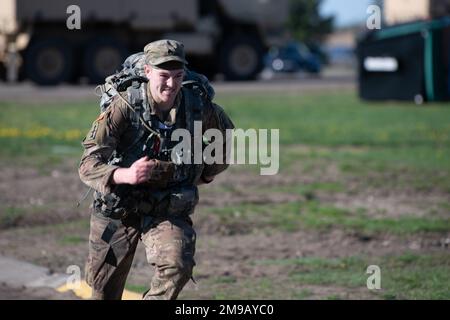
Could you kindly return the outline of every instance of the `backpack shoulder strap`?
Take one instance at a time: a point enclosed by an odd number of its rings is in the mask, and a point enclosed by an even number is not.
[[[183,87],[182,89],[184,101],[184,107],[186,123],[187,128],[192,136],[194,133],[194,121],[202,121],[202,115],[204,107],[205,100],[201,94],[195,89]]]
[[[145,121],[146,125],[153,127],[155,127],[151,120],[150,109],[147,95],[146,90],[146,83],[134,81],[132,85],[127,88],[127,94],[128,100],[134,111],[130,113],[130,119],[131,125],[135,128],[137,132],[135,137],[132,142],[127,149],[128,150],[134,147],[142,138],[145,134],[146,130],[142,124],[141,119]]]
[[[128,100],[130,104],[134,110],[135,111],[131,113],[131,122],[133,126],[137,129],[141,128],[140,127],[140,123],[139,119],[141,115],[143,112],[143,103],[144,97],[142,97],[140,87],[141,87],[141,83],[134,81],[131,86],[130,85],[127,89],[127,94]]]

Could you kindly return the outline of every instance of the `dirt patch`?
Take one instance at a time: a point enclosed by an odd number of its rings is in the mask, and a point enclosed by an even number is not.
[[[294,169],[293,172],[274,176],[261,176],[247,172],[242,172],[220,176],[215,182],[218,187],[225,188],[225,192],[219,189],[213,189],[209,191],[211,198],[206,194],[201,203],[214,207],[223,207],[239,203],[254,204],[273,204],[308,200],[313,199],[324,205],[329,205],[334,207],[348,210],[352,212],[363,210],[365,215],[371,218],[386,218],[417,217],[450,218],[449,193],[441,190],[430,190],[424,191],[418,190],[407,184],[408,180],[407,174],[401,177],[392,177],[388,175],[387,180],[401,180],[404,186],[371,186],[367,180],[384,178],[385,173],[373,173],[368,177],[357,177],[350,175],[343,175],[333,163],[320,168],[320,174],[314,170],[306,171],[299,167]],[[288,187],[295,188],[306,187],[322,183],[337,184],[341,190],[315,190],[307,191],[301,194],[290,191],[276,191]]]
[[[48,172],[43,172],[34,168],[17,168],[13,167],[0,169],[0,174],[2,178],[0,181],[0,194],[1,206],[6,214],[1,221],[0,228],[11,228],[21,226],[31,226],[53,224],[68,221],[81,217],[83,213],[82,209],[76,207],[78,201],[87,189],[78,178],[77,169],[71,162],[63,165]],[[85,202],[83,209],[88,205]]]
[[[400,255],[407,252],[417,253],[448,252],[450,234],[446,235],[426,234],[407,237],[400,237],[389,235],[378,235],[370,238],[354,233],[350,233],[340,230],[332,230],[328,232],[304,231],[289,233],[276,232],[272,233],[261,233],[229,236],[221,236],[204,234],[198,229],[195,277],[198,284],[189,283],[181,298],[200,298],[209,299],[214,298],[214,289],[207,285],[209,281],[219,278],[233,279],[232,287],[247,281],[260,281],[257,279],[269,279],[274,282],[281,288],[297,289],[301,291],[308,289],[308,299],[323,298],[330,296],[355,299],[362,298],[371,298],[367,290],[348,289],[336,287],[318,286],[310,290],[305,287],[294,288],[291,280],[285,276],[292,270],[292,266],[260,263],[266,261],[273,261],[315,257],[322,258],[339,258],[363,255],[374,259],[388,255]],[[56,272],[64,273],[69,265],[78,265],[82,271],[87,255],[87,231],[85,227],[78,226],[57,232],[32,233],[29,228],[4,231],[0,236],[0,253],[42,265]],[[138,248],[128,280],[129,283],[142,286],[147,286],[154,270],[146,261],[144,247],[141,243]],[[75,244],[62,244],[60,240],[64,233],[69,233],[85,241]],[[283,292],[277,293],[283,299]]]
[[[71,292],[60,293],[51,288],[36,288],[14,287],[8,286],[4,283],[0,283],[0,300],[75,300],[79,299],[76,295]]]
[[[447,201],[449,195],[429,194],[416,194],[412,196],[407,193],[383,194],[375,191],[373,192],[365,192],[357,194],[337,194],[333,196],[323,196],[318,198],[325,203],[331,203],[338,208],[353,210],[358,209],[364,209],[365,214],[370,217],[375,218],[400,218],[406,216],[420,217],[449,218],[449,210],[441,205]]]
[[[232,277],[239,281],[247,279],[269,278],[281,281],[280,276],[289,271],[284,266],[259,264],[258,261],[279,260],[314,257],[327,258],[338,258],[361,255],[371,257],[400,254],[407,252],[425,253],[447,251],[450,240],[450,234],[422,234],[402,237],[385,234],[381,234],[370,237],[356,233],[336,229],[320,232],[316,231],[278,232],[261,232],[228,236],[212,235],[203,233],[201,228],[197,228],[198,237],[196,255],[196,276],[200,282],[211,278],[223,276]],[[55,272],[66,272],[68,265],[78,265],[82,271],[87,256],[88,238],[87,226],[82,223],[77,223],[57,230],[45,229],[38,231],[26,227],[3,231],[0,235],[0,254],[17,258],[44,266]],[[129,279],[130,283],[147,285],[153,270],[147,263],[143,245],[139,244]],[[76,243],[65,243],[60,241],[69,234],[80,241]],[[193,292],[195,286],[188,289]]]
[[[363,188],[365,182],[343,175],[333,163],[332,164],[319,170],[305,170],[301,166],[275,176],[261,176],[254,171],[232,170],[218,177],[212,185],[201,187],[201,199],[198,211],[193,217],[198,235],[195,276],[200,286],[189,283],[181,298],[215,298],[214,291],[217,287],[205,285],[217,278],[231,279],[235,285],[267,278],[276,283],[277,287],[306,292],[305,297],[310,299],[333,297],[346,299],[375,298],[367,290],[332,286],[303,286],[298,289],[286,275],[291,271],[290,266],[258,263],[262,261],[315,257],[322,258],[340,258],[352,256],[365,256],[374,258],[411,252],[422,254],[447,251],[450,244],[450,233],[429,233],[400,236],[382,233],[368,235],[335,227],[325,230],[300,230],[293,232],[283,232],[267,228],[259,229],[257,215],[253,224],[243,224],[236,216],[224,227],[220,215],[208,214],[210,210],[246,204],[267,205],[306,201],[311,197],[321,204],[353,211],[363,208],[369,218],[400,218],[405,216],[428,217],[432,210],[432,217],[449,218],[448,207],[442,206],[449,197],[443,192],[422,192],[409,188],[398,190],[388,188],[368,186]],[[79,209],[74,206],[76,202],[87,189],[79,180],[73,160],[54,168],[46,173],[32,168],[4,167],[0,169],[0,200],[3,209],[20,208],[18,218],[0,233],[0,254],[39,264],[55,272],[64,273],[69,265],[78,265],[83,271],[87,255],[88,245],[89,198]],[[129,278],[129,283],[144,286],[148,284],[153,270],[147,263],[143,246],[139,245]],[[60,298],[47,291],[34,292],[18,288],[10,291],[12,299],[29,298]],[[339,183],[343,190],[324,190],[312,188],[311,194],[286,190],[316,183]],[[284,298],[282,290],[274,293],[274,298]],[[9,288],[0,288],[0,298],[7,293]]]
[[[199,235],[199,243],[196,256],[199,263],[202,276],[206,277],[230,274],[239,278],[252,277],[276,277],[283,268],[279,266],[258,265],[258,261],[291,259],[312,257],[329,258],[338,258],[362,255],[373,257],[394,254],[400,254],[407,251],[426,252],[446,250],[442,243],[445,237],[441,236],[425,236],[402,238],[385,235],[381,235],[371,238],[362,237],[357,234],[350,234],[340,230],[333,230],[329,232],[319,232],[301,231],[293,233],[286,233],[237,235],[228,237],[215,237]]]
[[[449,207],[442,204],[448,203],[449,194],[441,191],[421,192],[410,188],[372,187],[363,181],[341,174],[334,163],[320,168],[320,174],[314,170],[307,171],[300,166],[292,172],[287,172],[273,176],[261,176],[255,172],[236,170],[230,170],[227,174],[218,176],[211,186],[201,188],[200,208],[221,208],[243,204],[280,204],[314,199],[324,205],[329,205],[354,212],[363,209],[367,217],[380,218],[397,218],[405,216],[449,218],[450,214]],[[32,168],[4,167],[0,169],[0,175],[4,178],[0,182],[0,197],[2,210],[6,213],[0,221],[0,229],[16,227],[53,224],[77,219],[86,215],[91,201],[91,194],[78,209],[76,204],[88,189],[79,179],[75,162],[71,161],[45,172]],[[283,188],[307,187],[319,183],[335,183],[343,187],[340,191],[315,190],[305,193],[282,191]],[[211,217],[208,222],[199,221],[198,225],[202,228],[210,229],[212,234],[221,230],[218,217]],[[238,225],[233,233],[249,232],[248,227],[241,230]]]
[[[369,257],[374,261],[387,255],[401,255],[405,253],[427,254],[435,252],[447,252],[450,235],[423,235],[407,237],[399,237],[387,235],[380,235],[370,238],[353,233],[349,233],[339,230],[333,230],[329,232],[320,232],[302,231],[291,233],[263,233],[228,236],[214,236],[198,234],[196,257],[197,266],[194,274],[197,284],[189,283],[183,292],[181,298],[214,299],[216,287],[209,284],[217,278],[228,279],[237,290],[246,290],[240,287],[242,283],[257,282],[264,278],[276,284],[274,291],[270,297],[274,299],[284,299],[288,291],[309,292],[302,298],[311,299],[321,299],[333,296],[344,299],[376,299],[366,288],[343,288],[336,286],[300,286],[292,281],[287,275],[294,270],[295,265],[276,264],[277,261],[283,261],[294,260],[298,258],[328,258],[335,259],[356,256]],[[142,244],[139,246],[128,281],[143,286],[148,285],[153,269],[147,264]]]
[[[3,207],[14,207],[21,208],[27,213],[15,221],[14,230],[3,232],[0,237],[1,251],[12,248],[9,252],[19,256],[39,258],[39,262],[55,259],[53,247],[63,246],[65,251],[84,246],[88,236],[87,227],[89,212],[88,208],[91,198],[87,199],[81,208],[76,208],[75,203],[87,188],[79,181],[73,160],[51,170],[48,175],[31,168],[2,167],[0,174],[5,178],[0,181],[0,195]],[[285,247],[270,251],[282,252],[289,250],[289,255],[295,255],[296,250],[288,248],[302,248],[304,256],[316,252],[321,256],[327,256],[326,246],[340,243],[339,249],[334,248],[329,252],[342,253],[359,251],[350,244],[359,243],[358,235],[352,235],[335,229],[328,233],[316,232],[301,232],[260,236],[246,234],[258,230],[256,221],[256,229],[241,225],[237,216],[235,225],[228,226],[224,231],[223,223],[217,215],[208,215],[209,209],[244,204],[280,204],[305,200],[305,195],[287,192],[263,192],[270,188],[310,184],[318,181],[314,174],[281,174],[273,176],[260,176],[256,173],[229,170],[227,174],[218,176],[215,182],[210,186],[201,188],[201,198],[199,207],[205,214],[193,216],[199,235],[215,237],[225,244],[229,238],[231,242],[249,244],[249,255],[255,255],[255,247],[263,243],[262,248],[266,249],[279,243],[286,243]],[[383,189],[359,189],[351,188],[340,192],[314,191],[314,196],[320,203],[350,210],[365,208],[369,217],[378,217],[425,216],[434,207],[435,216],[449,217],[449,211],[444,207],[439,207],[439,203],[444,203],[448,195],[436,193],[391,192]],[[30,234],[28,229],[19,227],[42,225],[52,225],[69,221],[76,221],[81,218],[86,221],[83,227],[66,225],[61,230],[45,229]],[[326,169],[328,182],[339,181],[346,186],[355,181],[347,182],[343,177],[339,177],[338,171],[333,165]],[[374,243],[399,243],[386,235],[364,244],[363,249],[367,251]],[[304,245],[309,244],[316,244],[323,249],[314,248],[310,250]],[[30,244],[35,241],[40,245],[23,246],[24,242]],[[440,236],[431,235],[432,241],[438,241]],[[379,246],[376,250],[386,251],[385,246]],[[408,248],[407,242],[403,242],[402,248]],[[227,238],[231,231],[233,237]],[[228,252],[225,247],[221,252]],[[66,242],[64,247],[61,242]]]

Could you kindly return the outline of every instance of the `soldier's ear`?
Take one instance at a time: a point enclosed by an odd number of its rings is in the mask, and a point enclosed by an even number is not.
[[[152,70],[151,66],[150,66],[146,64],[144,66],[144,72],[147,78],[151,78],[150,77]]]

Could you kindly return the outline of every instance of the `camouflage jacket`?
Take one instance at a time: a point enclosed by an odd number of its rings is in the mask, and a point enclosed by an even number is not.
[[[131,111],[119,97],[116,97],[106,111],[100,114],[93,124],[82,143],[84,150],[79,167],[79,175],[82,182],[103,194],[107,194],[111,192],[112,185],[112,176],[114,172],[119,166],[107,163],[115,149],[124,149],[131,144],[134,138],[131,126]],[[235,128],[232,122],[219,105],[211,102],[204,105],[202,112],[202,133],[211,128],[219,129],[225,138],[225,130]],[[222,164],[205,164],[202,173],[203,176],[213,176],[218,174],[225,170],[228,166],[225,160],[226,152],[224,144],[224,160]],[[163,123],[169,125],[173,125],[177,119],[176,115],[183,101],[181,89],[175,102],[166,119]],[[161,179],[170,179],[169,175],[173,172],[166,166],[159,164],[154,170],[161,170]],[[156,112],[148,87],[147,91],[150,105],[151,113],[156,114],[161,120],[161,116]]]

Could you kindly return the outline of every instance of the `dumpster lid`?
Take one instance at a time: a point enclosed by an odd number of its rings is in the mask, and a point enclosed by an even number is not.
[[[381,29],[376,31],[373,35],[373,40],[378,40],[397,37],[431,30],[438,29],[446,27],[450,25],[450,17],[444,17],[446,18],[437,19],[429,21],[419,21],[397,25]]]

